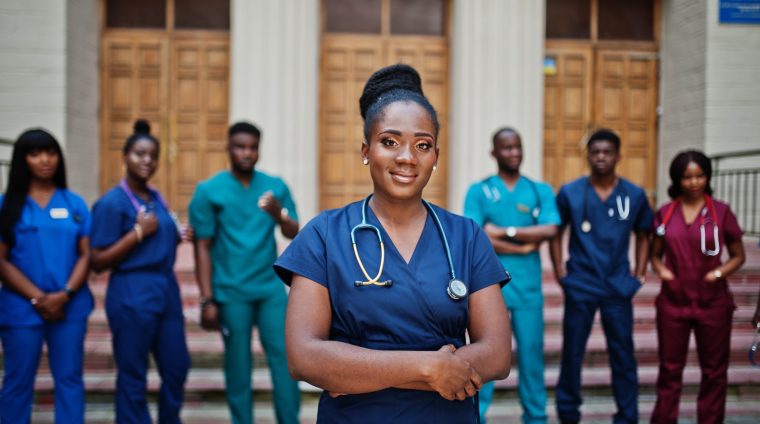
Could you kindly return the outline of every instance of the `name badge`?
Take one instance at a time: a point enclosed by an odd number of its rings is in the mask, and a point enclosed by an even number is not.
[[[50,214],[51,218],[56,219],[65,219],[69,217],[69,211],[65,208],[51,208],[50,210]]]
[[[519,212],[526,213],[530,213],[531,210],[530,209],[527,205],[521,204],[517,204],[517,209]]]

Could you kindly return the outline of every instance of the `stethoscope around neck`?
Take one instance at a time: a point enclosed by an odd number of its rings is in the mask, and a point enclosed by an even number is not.
[[[625,221],[629,218],[630,212],[630,197],[621,182],[616,185],[624,192],[624,197],[617,193],[616,198],[616,204],[619,221]],[[588,208],[588,193],[591,188],[591,184],[588,179],[584,190],[583,203],[583,213],[581,225],[581,232],[588,233],[592,230],[592,225],[589,219]],[[614,211],[610,208],[610,217],[613,217]]]
[[[351,241],[356,260],[366,280],[362,281],[355,281],[354,284],[357,288],[372,285],[384,287],[390,287],[394,284],[390,279],[381,281],[382,274],[384,267],[385,253],[385,249],[381,233],[378,227],[367,222],[367,214],[368,202],[372,195],[370,195],[364,199],[362,206],[362,221],[351,229]],[[362,230],[369,230],[375,233],[380,247],[381,257],[377,275],[373,278],[370,277],[359,255],[355,233]],[[467,285],[461,280],[456,277],[449,245],[442,225],[435,211],[429,203],[423,199],[422,201],[436,223],[437,228],[443,243],[449,265],[450,277],[446,290],[449,297],[453,300],[457,301],[467,297],[468,293]]]
[[[718,256],[720,253],[719,233],[717,213],[712,199],[710,195],[704,194],[705,205],[699,213],[700,223],[700,249],[704,256]],[[672,217],[677,206],[681,201],[675,200],[670,205],[666,211],[661,224],[656,229],[656,235],[660,237],[664,237],[666,233],[666,228]],[[706,242],[706,231],[705,229],[706,217],[708,209],[710,213],[713,226],[713,231],[714,249],[707,249]]]

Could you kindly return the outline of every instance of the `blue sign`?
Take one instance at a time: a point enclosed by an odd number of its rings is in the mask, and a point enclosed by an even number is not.
[[[760,0],[720,0],[719,5],[719,22],[722,23],[749,24],[760,24]]]

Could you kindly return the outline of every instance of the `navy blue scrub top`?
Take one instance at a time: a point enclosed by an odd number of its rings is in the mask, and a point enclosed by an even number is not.
[[[49,293],[63,290],[79,257],[78,244],[82,237],[87,237],[90,231],[90,216],[87,205],[81,197],[66,189],[57,189],[44,209],[28,196],[19,220],[14,228],[15,244],[9,253],[9,261],[15,266],[33,283],[44,292]],[[4,285],[0,291],[0,326],[24,327],[41,325],[45,322],[28,300]],[[93,297],[86,282],[64,306],[66,322],[85,321],[94,307]]]
[[[449,342],[459,348],[466,343],[465,334],[469,321],[469,304],[467,300],[453,301],[446,293],[450,270],[444,246],[435,222],[429,213],[415,251],[407,265],[370,207],[366,220],[380,229],[386,248],[385,266],[380,280],[392,279],[392,287],[366,286],[357,288],[353,282],[365,279],[354,256],[350,235],[351,229],[361,222],[361,201],[339,209],[323,212],[306,225],[275,263],[275,270],[287,285],[295,272],[329,289],[332,312],[330,339],[376,350],[436,350]],[[415,423],[421,422],[454,423],[475,422],[478,411],[472,398],[462,401],[447,401],[435,392],[394,389],[386,389],[377,392],[332,398],[325,393],[320,400],[318,422],[343,423],[361,422],[365,423],[386,422]],[[440,219],[449,243],[457,277],[467,285],[470,294],[491,285],[503,283],[506,276],[505,270],[498,260],[488,239],[475,222],[433,206]],[[374,232],[364,230],[356,233],[359,254],[369,274],[374,277],[378,269],[380,258],[379,246]]]
[[[177,282],[173,270],[176,254],[176,249],[180,236],[176,225],[170,214],[154,194],[148,203],[136,195],[137,202],[158,217],[158,229],[155,233],[145,237],[122,261],[111,270],[106,301],[107,308],[123,305],[151,312],[163,312],[169,307],[171,311],[182,313]],[[136,221],[137,212],[122,188],[118,186],[105,193],[93,206],[92,230],[90,239],[92,248],[97,249],[107,248],[133,229]]]
[[[604,203],[591,185],[588,177],[581,177],[561,187],[557,197],[557,204],[563,226],[570,225],[569,257],[567,264],[567,275],[562,282],[565,290],[579,296],[587,295],[596,296],[632,297],[640,287],[640,283],[631,273],[631,266],[628,258],[631,232],[650,232],[652,227],[653,214],[643,189],[622,178]],[[630,210],[627,218],[622,220],[617,202],[619,195],[624,207],[626,195],[630,198]],[[592,227],[590,232],[584,233],[581,228],[584,217],[584,210]]]

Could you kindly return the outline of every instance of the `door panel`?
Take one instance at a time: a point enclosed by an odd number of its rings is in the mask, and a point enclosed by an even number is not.
[[[621,152],[622,158],[617,170],[621,175],[646,189],[651,199],[654,194],[656,186],[656,150],[657,58],[655,53],[617,50],[597,50],[596,55],[596,87],[595,122],[597,126],[611,128],[619,134],[622,140]]]
[[[101,171],[100,188],[102,193],[116,185],[123,175],[123,158],[122,149],[127,137],[132,134],[134,121],[139,118],[149,120],[152,134],[162,140],[166,132],[165,120],[167,105],[163,95],[166,91],[168,76],[166,39],[156,35],[135,34],[104,38],[102,48],[103,71],[102,76],[103,97],[102,103],[101,148]],[[159,162],[159,169],[151,183],[165,193],[167,186],[165,157],[162,153]]]
[[[581,142],[592,121],[592,52],[591,47],[553,48],[547,43],[546,55],[555,58],[557,74],[545,76],[544,105],[544,177],[546,181],[556,187],[585,173],[586,163]]]

